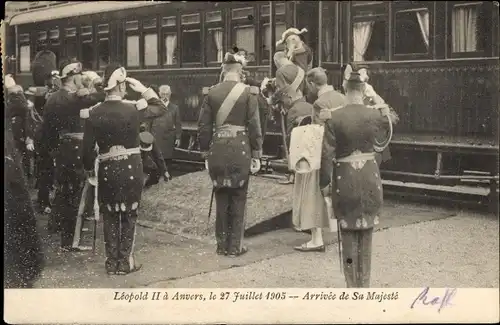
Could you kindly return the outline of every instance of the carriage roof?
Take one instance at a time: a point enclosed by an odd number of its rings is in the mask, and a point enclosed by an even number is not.
[[[40,9],[15,14],[11,19],[9,24],[12,26],[25,24],[66,18],[93,14],[134,8],[160,4],[156,1],[129,1],[125,2],[119,1],[100,1],[98,2],[71,2],[66,4],[62,4],[58,6]]]

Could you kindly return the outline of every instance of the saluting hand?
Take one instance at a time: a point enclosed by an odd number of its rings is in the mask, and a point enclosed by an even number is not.
[[[141,93],[145,92],[148,88],[143,85],[139,80],[133,78],[127,77],[126,80],[132,90],[136,92]]]

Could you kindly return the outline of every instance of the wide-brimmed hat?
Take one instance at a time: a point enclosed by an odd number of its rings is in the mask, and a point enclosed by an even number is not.
[[[154,140],[154,136],[149,132],[148,131],[144,131],[139,134],[140,142],[140,149],[143,151],[151,151],[152,149],[153,144]]]
[[[224,55],[223,65],[228,64],[241,64],[242,66],[246,66],[247,62],[246,58],[242,55],[236,53],[228,52]]]
[[[293,35],[298,35],[296,36],[302,35],[302,34],[307,32],[308,30],[305,28],[304,28],[300,30],[296,28],[290,28],[288,29],[282,33],[281,39],[277,41],[276,46],[278,46],[285,43],[287,38]]]
[[[59,72],[58,78],[63,79],[69,76],[79,74],[82,72],[82,65],[80,61],[66,59],[61,62]],[[54,72],[53,70],[50,74],[50,76],[57,76]]]
[[[103,78],[102,83],[104,90],[110,90],[115,87],[119,84],[125,82],[127,77],[127,73],[125,68],[118,63],[111,63],[105,69]]]

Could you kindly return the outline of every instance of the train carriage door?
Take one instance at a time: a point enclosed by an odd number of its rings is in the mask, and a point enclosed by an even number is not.
[[[318,41],[318,32],[319,10],[319,1],[294,1],[295,8],[294,9],[294,25],[290,27],[295,27],[299,29],[307,28],[308,32],[303,35],[304,40],[313,51],[313,67],[318,65],[319,60]]]

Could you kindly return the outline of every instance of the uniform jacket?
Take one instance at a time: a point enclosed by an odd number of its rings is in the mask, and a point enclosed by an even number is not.
[[[215,186],[236,187],[241,187],[248,180],[250,169],[250,158],[262,158],[262,134],[258,108],[258,96],[260,92],[257,87],[247,86],[237,101],[223,124],[241,127],[245,130],[231,136],[220,134],[215,123],[217,114],[221,105],[236,84],[236,81],[225,81],[214,86],[208,90],[204,90],[205,96],[199,118],[198,127],[200,149],[203,153],[210,151],[208,157],[209,171]],[[215,138],[213,131],[216,127]]]
[[[83,132],[83,124],[80,118],[80,110],[96,104],[104,99],[104,93],[95,93],[85,96],[80,97],[75,93],[69,93],[66,89],[62,88],[52,94],[48,99],[44,107],[43,118],[43,122],[41,134],[43,146],[42,151],[45,155],[58,149],[59,145],[59,135],[65,133],[79,133]]]
[[[154,135],[156,144],[160,149],[165,160],[166,159],[171,159],[173,156],[175,144],[175,140],[181,140],[182,128],[180,115],[178,106],[170,102],[166,107],[167,109],[165,114],[160,117],[154,119],[151,123],[150,131]]]
[[[366,159],[353,162],[339,162],[338,159],[349,156],[352,154],[373,153],[373,146],[378,130],[385,127],[387,123],[387,118],[383,116],[379,110],[356,104],[348,104],[342,108],[334,111],[330,120],[326,121],[323,142],[321,167],[320,172],[320,187],[324,188],[331,182],[332,194],[332,201],[334,206],[335,214],[339,219],[341,228],[354,230],[371,228],[378,223],[378,215],[382,205],[382,185],[378,165],[374,159]]]
[[[159,175],[164,175],[167,170],[166,164],[164,158],[160,149],[157,144],[156,140],[152,142],[152,147],[151,151],[141,151],[141,155],[143,163],[143,169],[146,174],[153,170],[158,170]]]
[[[345,96],[339,92],[335,90],[332,86],[326,86],[322,91],[318,92],[318,96],[317,100],[313,103],[314,110],[313,123],[323,125],[325,122],[324,116],[331,116],[331,112],[328,111],[339,107],[345,105]],[[323,112],[320,118],[320,113]]]
[[[7,95],[6,108],[6,117],[8,120],[7,127],[12,133],[13,138],[17,142],[24,142],[26,137],[31,136],[32,138],[32,134],[30,133],[29,114],[28,102],[25,96],[21,91],[17,93],[11,93]]]
[[[307,103],[305,99],[301,98],[293,103],[291,107],[288,109],[286,122],[287,124],[287,134],[289,138],[293,128],[298,125],[301,119],[307,116],[311,116],[313,111],[313,107],[311,104]]]

